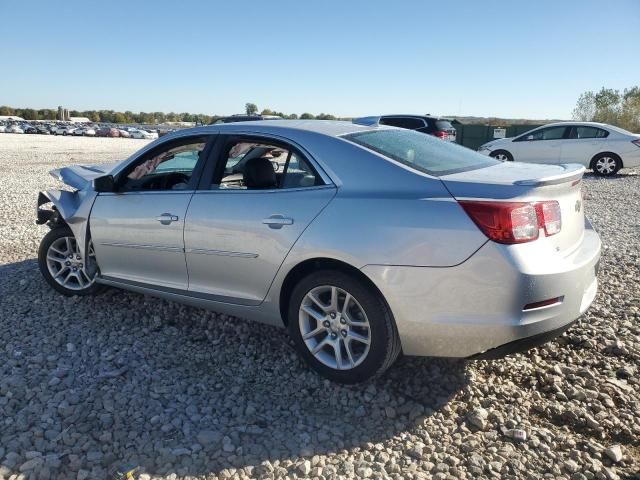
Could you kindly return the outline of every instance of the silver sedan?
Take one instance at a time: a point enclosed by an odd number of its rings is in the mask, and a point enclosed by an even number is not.
[[[410,130],[342,122],[275,120],[217,125],[180,131],[158,139],[120,163],[103,166],[74,166],[51,172],[73,189],[41,192],[38,199],[38,221],[52,227],[41,243],[38,260],[42,274],[51,286],[64,295],[88,295],[108,286],[132,290],[287,328],[301,356],[318,372],[337,382],[359,382],[386,371],[400,354],[448,357],[494,358],[541,343],[561,333],[588,308],[596,294],[600,239],[585,218],[581,192],[582,166],[504,163]]]

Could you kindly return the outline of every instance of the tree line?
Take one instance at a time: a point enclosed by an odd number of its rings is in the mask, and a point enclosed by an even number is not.
[[[201,124],[209,124],[222,117],[218,115],[194,114],[185,112],[181,113],[149,112],[136,112],[128,111],[122,112],[111,110],[70,110],[68,114],[72,117],[85,117],[96,123],[151,124],[161,124],[167,122],[193,122]],[[16,108],[8,106],[0,106],[0,116],[15,116],[30,120],[57,120],[58,109],[50,109]],[[266,108],[261,111],[261,115],[274,115],[289,119],[306,119],[335,120],[338,118],[333,115],[322,113],[315,115],[310,113],[294,114],[287,114]],[[259,113],[256,105],[248,102],[245,107],[246,112],[252,114]]]
[[[342,119],[330,114],[321,113],[317,115],[310,113],[306,112],[299,115],[295,113],[288,114],[266,108],[260,111],[260,115],[270,115],[277,116],[281,117],[285,119],[306,119],[329,120],[335,120]],[[259,110],[256,104],[252,103],[245,103],[245,111],[247,115],[254,115],[258,114]]]
[[[585,92],[580,95],[573,113],[573,119],[581,121],[592,121],[604,123],[617,126],[636,133],[640,133],[640,86],[635,86],[621,91],[602,87],[598,92],[589,91]]]
[[[111,110],[87,110],[83,111],[75,110],[70,110],[68,114],[72,117],[88,117],[92,122],[109,123],[125,123],[158,124],[166,122],[187,122],[210,123],[220,117],[203,114],[181,113],[169,112],[171,113],[157,112],[139,112],[137,113],[129,111],[122,112]],[[52,109],[15,108],[7,106],[0,106],[0,116],[17,116],[29,120],[57,120],[58,109]]]

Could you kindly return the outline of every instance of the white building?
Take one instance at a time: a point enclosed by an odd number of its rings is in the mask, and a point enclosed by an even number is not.
[[[69,121],[73,123],[91,123],[91,121],[89,118],[85,117],[69,117]]]
[[[0,116],[0,121],[24,121],[24,118],[12,115],[10,116]]]

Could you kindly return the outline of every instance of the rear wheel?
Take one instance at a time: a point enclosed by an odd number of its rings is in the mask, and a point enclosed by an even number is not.
[[[622,168],[622,164],[620,158],[613,154],[609,153],[604,153],[596,156],[592,161],[591,165],[593,170],[596,175],[605,177],[614,175]]]
[[[303,279],[293,290],[288,310],[289,330],[299,353],[312,368],[331,380],[342,383],[358,383],[383,373],[395,362],[401,350],[399,338],[391,312],[380,295],[359,279],[341,272],[325,270],[313,273]]]
[[[99,286],[95,283],[98,269],[92,244],[88,245],[87,260],[84,266],[81,258],[79,247],[73,234],[68,226],[52,229],[43,239],[40,245],[38,257],[40,271],[47,282],[56,290],[65,295],[87,295],[95,293],[99,290]]]
[[[490,153],[490,157],[500,161],[514,161],[513,157],[511,153],[505,150],[497,150]]]

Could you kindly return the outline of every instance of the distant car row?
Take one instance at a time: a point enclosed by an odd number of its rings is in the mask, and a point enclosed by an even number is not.
[[[111,137],[116,137],[142,139],[156,139],[159,135],[158,131],[132,127],[126,127],[122,128],[111,126],[67,124],[61,123],[40,124],[20,123],[11,123],[7,124],[0,124],[0,133],[29,134],[57,135],[70,136]]]

